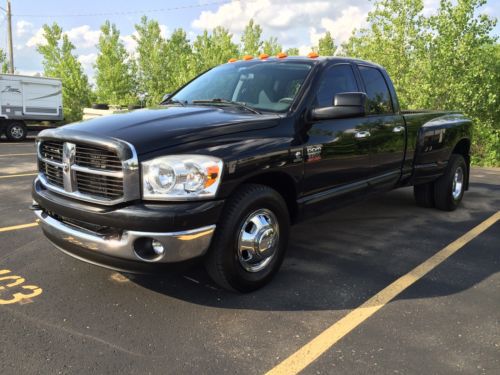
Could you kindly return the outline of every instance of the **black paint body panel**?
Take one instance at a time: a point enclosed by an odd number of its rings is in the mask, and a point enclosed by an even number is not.
[[[443,172],[452,151],[461,140],[471,141],[471,122],[461,114],[440,112],[401,113],[396,93],[386,71],[377,65],[353,59],[333,58],[315,59],[309,76],[300,90],[297,98],[287,113],[270,113],[256,114],[229,107],[221,108],[202,106],[171,106],[104,117],[81,122],[53,130],[52,136],[62,137],[80,132],[107,141],[122,140],[134,145],[140,162],[159,156],[182,153],[215,155],[224,161],[224,171],[221,185],[215,201],[169,203],[129,202],[116,207],[95,207],[34,189],[33,195],[42,207],[63,215],[72,215],[88,222],[130,229],[161,230],[188,229],[216,223],[222,211],[224,202],[242,183],[267,176],[272,181],[278,181],[292,192],[297,214],[302,217],[313,216],[318,213],[364,197],[371,193],[428,181],[439,177]],[[334,64],[352,64],[361,91],[364,86],[357,68],[359,63],[380,69],[389,87],[394,113],[390,114],[331,120],[311,121],[309,114],[314,105],[315,93],[324,70]],[[356,139],[356,131],[370,131],[371,137],[367,139]],[[395,133],[395,127],[404,127],[403,132]],[[288,58],[292,61],[301,58]]]

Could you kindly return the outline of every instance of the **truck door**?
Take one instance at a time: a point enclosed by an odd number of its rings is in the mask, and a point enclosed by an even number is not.
[[[365,118],[354,118],[317,120],[308,127],[307,141],[303,150],[304,168],[303,193],[307,195],[316,195],[322,199],[335,198],[342,195],[363,190],[367,184],[361,182],[371,175],[370,148],[369,138],[362,137],[366,130]],[[336,94],[346,92],[357,92],[361,91],[358,85],[352,65],[347,62],[330,66],[323,71],[316,89],[316,97],[314,107],[327,107],[332,105]]]
[[[390,186],[396,183],[400,177],[402,164],[404,156],[406,137],[404,120],[402,116],[394,112],[393,103],[387,83],[381,71],[377,68],[372,66],[358,65],[359,72],[363,82],[364,90],[367,94],[368,104],[366,120],[367,120],[367,137],[370,143],[371,179],[371,185],[382,187],[386,185]]]

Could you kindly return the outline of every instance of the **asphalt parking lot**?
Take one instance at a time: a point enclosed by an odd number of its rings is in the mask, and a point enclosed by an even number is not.
[[[471,186],[459,210],[449,213],[415,207],[411,189],[401,189],[319,217],[294,227],[288,254],[281,271],[271,284],[258,292],[246,295],[231,294],[217,289],[199,266],[163,277],[125,275],[83,263],[58,252],[42,235],[29,209],[31,183],[36,169],[34,144],[32,139],[20,144],[0,142],[0,374],[74,374],[81,373],[164,374],[195,373],[210,374],[235,373],[242,374],[293,373],[300,370],[305,374],[500,374],[500,364],[500,208],[500,169],[473,169]],[[387,297],[399,287],[399,294]]]

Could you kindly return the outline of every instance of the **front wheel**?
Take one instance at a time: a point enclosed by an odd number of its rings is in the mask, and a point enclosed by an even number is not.
[[[205,259],[205,266],[210,276],[217,284],[226,289],[242,292],[250,292],[263,286],[269,282],[279,269],[284,257],[288,242],[290,222],[287,206],[280,194],[276,191],[264,185],[250,184],[243,186],[234,193],[227,203],[218,226],[210,249]]]
[[[9,141],[22,141],[26,139],[27,135],[28,132],[26,127],[23,123],[19,122],[14,122],[9,124],[6,128],[6,133],[5,131],[6,136]]]

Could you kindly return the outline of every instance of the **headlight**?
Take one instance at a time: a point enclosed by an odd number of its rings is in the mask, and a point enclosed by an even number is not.
[[[160,157],[142,163],[143,181],[143,198],[153,200],[184,200],[210,198],[214,197],[220,184],[223,167],[223,163],[221,159],[212,156],[196,155],[172,155],[170,156]]]

